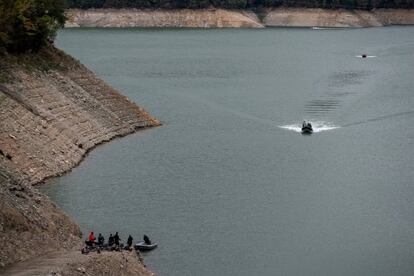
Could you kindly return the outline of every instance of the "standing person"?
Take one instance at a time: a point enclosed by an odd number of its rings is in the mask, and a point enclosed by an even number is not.
[[[96,237],[95,239],[94,234],[92,231],[91,231],[89,235],[88,240],[90,244],[90,246],[93,246],[95,242]]]
[[[114,243],[114,236],[113,238],[112,233],[110,233],[110,235],[108,239],[108,246],[111,247]]]
[[[114,239],[115,245],[119,246],[119,241],[121,240],[118,234],[118,232],[116,232],[114,236]]]
[[[133,240],[133,238],[130,234],[127,240],[127,244],[129,248],[132,246]]]
[[[145,244],[150,245],[151,243],[151,242],[148,236],[144,234],[143,238],[145,243]]]
[[[98,244],[101,248],[104,244],[104,240],[105,240],[101,233],[99,233],[98,238]]]

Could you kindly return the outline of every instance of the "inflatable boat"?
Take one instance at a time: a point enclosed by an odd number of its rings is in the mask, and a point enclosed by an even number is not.
[[[155,249],[157,247],[157,243],[155,243],[147,244],[143,241],[140,242],[135,244],[134,248],[137,250],[142,251],[149,251]]]

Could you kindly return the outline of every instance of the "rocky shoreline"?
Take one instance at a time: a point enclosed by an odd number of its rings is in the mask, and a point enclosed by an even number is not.
[[[192,28],[253,28],[276,27],[325,27],[334,28],[357,27],[373,27],[393,25],[414,25],[414,10],[394,9],[381,9],[369,11],[359,10],[350,10],[338,9],[334,10],[306,8],[275,8],[273,9],[265,9],[258,12],[247,10],[204,9],[194,10],[187,9],[177,10],[164,10],[160,9],[154,10],[126,9],[91,9],[87,10],[71,9],[67,11],[68,20],[65,26],[69,28],[74,27],[129,27]]]
[[[79,249],[82,245],[81,232],[78,226],[66,215],[46,196],[33,187],[47,178],[63,174],[79,164],[86,154],[97,145],[117,137],[126,135],[141,129],[160,125],[159,121],[153,118],[144,110],[117,92],[80,63],[54,47],[47,47],[36,54],[6,55],[0,57],[0,244],[0,275],[4,269],[9,269],[18,263],[51,252],[64,250],[67,254],[80,253]],[[149,273],[136,257],[136,268]],[[112,275],[121,275],[123,270],[118,268]]]

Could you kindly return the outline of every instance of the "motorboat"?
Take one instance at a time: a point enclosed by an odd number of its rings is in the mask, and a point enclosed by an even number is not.
[[[149,251],[154,249],[157,248],[158,244],[156,243],[154,243],[148,244],[143,241],[136,243],[134,247],[136,250],[143,251]]]
[[[309,123],[303,122],[301,132],[302,130],[302,134],[311,134],[313,133],[313,129],[311,123],[307,122]]]

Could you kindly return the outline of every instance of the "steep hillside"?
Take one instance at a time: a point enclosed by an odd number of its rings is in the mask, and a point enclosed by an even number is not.
[[[2,99],[0,105],[0,160],[1,164],[17,174],[21,174],[29,183],[35,184],[49,177],[59,175],[69,170],[79,163],[86,152],[98,144],[109,140],[117,136],[125,135],[139,129],[159,125],[158,121],[149,116],[147,112],[113,89],[78,62],[57,49],[48,48],[35,55],[29,54],[14,56],[7,56],[0,60],[1,76],[0,91]]]
[[[159,125],[159,122],[142,109],[110,87],[77,61],[51,46],[35,54],[6,55],[0,56],[0,244],[0,268],[11,264],[38,256],[50,251],[75,248],[77,253],[82,243],[78,226],[46,197],[31,186],[41,182],[46,178],[59,175],[69,170],[78,164],[89,150],[99,144],[118,136],[122,136],[140,129]]]

